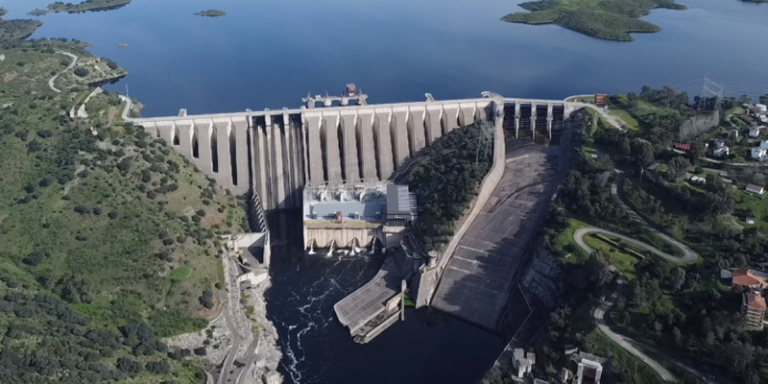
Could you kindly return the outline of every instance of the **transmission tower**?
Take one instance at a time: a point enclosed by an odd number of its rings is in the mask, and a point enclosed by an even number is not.
[[[724,88],[722,85],[711,80],[705,76],[700,97],[705,100],[709,98],[714,97],[715,99],[714,112],[719,114],[720,112],[722,102],[724,93]],[[701,111],[702,105],[704,103],[699,103],[699,111]]]
[[[478,141],[476,147],[476,164],[478,164],[481,159],[487,159],[491,155],[493,150],[494,130],[494,126],[487,122],[482,122],[480,126],[480,133],[478,136]]]

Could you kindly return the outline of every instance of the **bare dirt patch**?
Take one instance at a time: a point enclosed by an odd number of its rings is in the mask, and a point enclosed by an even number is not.
[[[18,77],[18,73],[16,72],[9,72],[4,75],[4,82],[7,83],[11,82],[12,81],[17,77]]]

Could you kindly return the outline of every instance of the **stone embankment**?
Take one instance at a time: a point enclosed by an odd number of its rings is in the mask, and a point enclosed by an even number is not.
[[[266,306],[265,293],[271,286],[271,281],[268,279],[251,289],[249,301],[254,306],[254,312],[251,319],[258,334],[258,346],[256,350],[257,358],[255,362],[256,366],[242,383],[262,383],[263,377],[269,373],[276,371],[282,356],[282,352],[278,346],[278,333],[272,322],[267,319],[267,311]]]
[[[204,347],[206,351],[204,356],[198,357],[204,360],[214,382],[242,384],[262,383],[265,375],[271,374],[277,370],[282,354],[277,344],[278,335],[275,326],[267,319],[265,292],[272,286],[268,277],[256,285],[250,285],[246,282],[238,284],[239,269],[232,258],[227,257],[223,259],[227,290],[218,291],[221,304],[221,314],[209,323],[208,327],[200,332],[184,334],[164,340],[171,347],[193,350]]]

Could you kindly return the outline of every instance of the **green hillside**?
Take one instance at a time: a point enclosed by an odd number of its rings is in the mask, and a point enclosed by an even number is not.
[[[219,235],[240,231],[244,216],[236,200],[164,144],[129,124],[121,125],[116,118],[121,107],[115,94],[103,94],[92,98],[87,107],[90,118],[71,121],[66,112],[90,90],[77,85],[58,93],[49,88],[48,79],[65,68],[69,58],[55,52],[64,51],[87,57],[82,44],[63,41],[27,42],[3,40],[5,60],[0,61],[0,301],[0,383],[95,383],[109,380],[134,383],[197,383],[205,381],[198,362],[185,358],[190,351],[168,351],[158,338],[199,330],[219,312],[217,284],[223,281]],[[204,291],[213,291],[214,300],[202,299]]]

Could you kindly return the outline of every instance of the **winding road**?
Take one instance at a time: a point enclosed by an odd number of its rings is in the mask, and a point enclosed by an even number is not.
[[[591,97],[594,97],[594,94],[587,95],[586,93],[582,95],[576,95],[570,96],[564,99],[564,101],[572,103],[577,104],[584,107],[589,108],[597,112],[607,121],[613,126],[619,130],[623,131],[627,130],[623,127],[627,124],[619,118],[608,113],[606,109],[600,108],[593,104],[575,101],[568,101],[572,99]]]
[[[136,120],[128,116],[130,112],[133,107],[133,101],[128,97],[123,95],[119,95],[120,99],[125,103],[125,106],[122,112],[122,114],[121,118],[126,122],[132,122]]]
[[[664,382],[669,383],[676,383],[677,381],[672,373],[670,372],[660,364],[636,348],[634,347],[635,341],[620,334],[614,332],[609,328],[604,319],[605,314],[615,303],[619,296],[619,292],[622,286],[626,284],[626,280],[621,276],[618,281],[618,287],[604,302],[593,311],[593,316],[598,327],[602,332],[628,352],[636,357],[645,363],[661,377]],[[587,250],[588,247],[583,249]]]
[[[656,255],[674,263],[690,265],[695,263],[698,259],[698,254],[684,244],[656,229],[657,226],[647,220],[641,215],[630,207],[622,198],[623,193],[619,191],[623,191],[624,173],[618,169],[614,169],[617,175],[617,177],[611,187],[611,193],[614,200],[619,207],[623,210],[635,221],[641,224],[655,235],[666,241],[682,251],[684,256],[682,258],[670,255],[660,251],[646,244],[633,239],[631,242],[644,248],[648,249]],[[625,237],[620,235],[611,235],[620,238]]]
[[[665,383],[676,383],[677,380],[672,373],[655,360],[639,350],[636,346],[656,354],[685,372],[695,376],[704,382],[710,384],[716,384],[717,382],[679,360],[664,353],[653,347],[612,331],[605,321],[605,315],[615,303],[619,296],[621,289],[628,281],[620,274],[616,290],[593,311],[593,317],[600,331],[628,352],[642,361],[658,374]],[[584,236],[593,233],[598,233],[618,238],[647,250],[655,255],[673,263],[688,265],[695,263],[698,258],[698,254],[680,242],[655,229],[653,225],[647,221],[622,200],[619,194],[623,181],[623,172],[616,170],[619,176],[612,186],[612,195],[617,204],[630,215],[632,219],[642,224],[656,235],[683,251],[684,257],[678,257],[671,255],[643,242],[605,229],[594,227],[581,228],[574,231],[573,238],[577,245],[589,254],[595,251],[584,242]]]
[[[72,69],[76,64],[78,60],[78,56],[68,52],[62,51],[58,51],[55,53],[66,55],[72,58],[72,61],[68,67],[52,77],[49,81],[49,86],[54,92],[61,93],[62,91],[56,88],[54,83],[57,78],[64,73]]]
[[[684,253],[684,257],[678,257],[664,252],[648,244],[630,237],[619,234],[605,229],[594,227],[578,228],[573,234],[573,238],[576,243],[589,254],[595,251],[584,242],[583,236],[594,233],[603,234],[608,236],[617,238],[645,249],[658,256],[672,263],[689,265],[695,263],[698,257],[696,253],[683,246],[679,247]],[[676,246],[677,244],[670,242]]]

